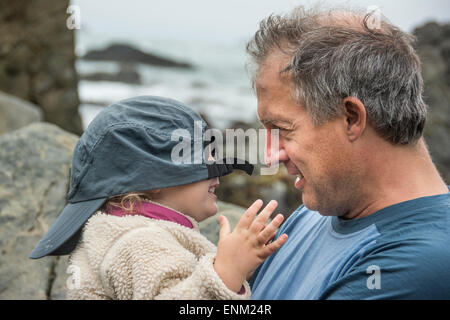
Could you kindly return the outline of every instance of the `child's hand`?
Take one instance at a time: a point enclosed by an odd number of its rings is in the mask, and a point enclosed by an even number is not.
[[[214,263],[214,267],[217,273],[230,290],[237,292],[239,291],[248,274],[253,271],[270,255],[280,248],[287,241],[287,235],[283,234],[277,239],[272,242],[270,242],[283,220],[283,215],[279,214],[273,219],[269,225],[265,226],[267,220],[278,205],[275,200],[270,201],[269,203],[255,219],[256,214],[261,208],[263,204],[262,200],[257,200],[250,206],[241,218],[234,230],[230,233],[230,226],[226,217],[222,216],[219,217],[220,227],[220,232],[216,258]]]

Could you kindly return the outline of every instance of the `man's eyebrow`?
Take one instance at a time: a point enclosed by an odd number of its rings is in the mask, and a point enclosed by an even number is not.
[[[258,115],[258,117],[259,121],[263,124],[284,123],[283,124],[290,125],[293,123],[290,121],[285,120],[281,119],[268,118],[260,119]]]

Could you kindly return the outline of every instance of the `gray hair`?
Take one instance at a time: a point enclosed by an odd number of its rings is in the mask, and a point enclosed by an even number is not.
[[[290,55],[290,64],[281,72],[286,72],[290,75],[293,86],[293,95],[297,102],[305,107],[315,125],[319,125],[342,113],[342,100],[346,97],[355,97],[362,101],[366,109],[368,123],[386,140],[396,144],[408,144],[416,142],[422,135],[425,123],[427,108],[422,98],[423,86],[420,61],[413,48],[414,37],[398,29],[383,18],[380,22],[380,28],[369,27],[368,22],[372,15],[354,9],[321,11],[317,9],[306,10],[302,7],[297,7],[287,15],[272,15],[262,21],[259,29],[247,45],[247,51],[258,68],[271,53],[277,50]]]

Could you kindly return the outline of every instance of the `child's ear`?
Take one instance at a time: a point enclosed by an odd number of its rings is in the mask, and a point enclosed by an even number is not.
[[[150,200],[156,199],[160,197],[161,195],[162,189],[152,189],[154,190],[149,190],[144,192],[145,196]]]

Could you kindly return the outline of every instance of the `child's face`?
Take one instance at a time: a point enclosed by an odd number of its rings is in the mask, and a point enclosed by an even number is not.
[[[219,178],[212,178],[214,179],[205,180],[185,185],[178,186],[161,189],[161,193],[159,194],[157,202],[166,205],[191,217],[198,221],[201,221],[216,214],[218,209],[216,202],[216,196],[214,193],[215,188],[219,185]]]

